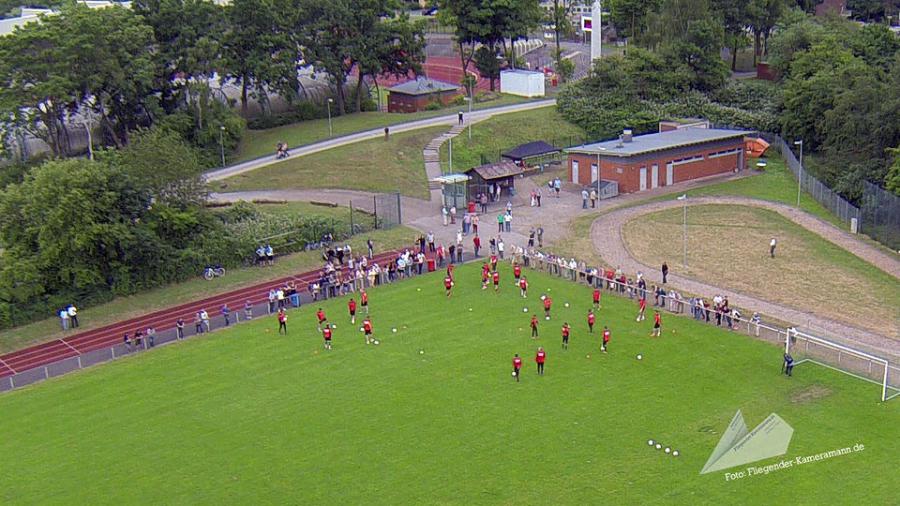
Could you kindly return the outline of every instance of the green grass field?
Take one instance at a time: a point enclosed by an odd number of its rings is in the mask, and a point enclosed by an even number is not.
[[[614,332],[609,355],[599,353],[597,339],[585,333],[589,289],[529,272],[532,290],[526,305],[513,288],[508,266],[503,266],[504,286],[501,294],[479,290],[477,266],[460,267],[453,299],[445,299],[438,274],[370,291],[373,321],[381,346],[367,346],[346,315],[346,298],[321,304],[337,327],[334,351],[323,351],[310,305],[290,313],[290,336],[278,337],[273,317],[118,361],[0,396],[0,502],[7,504],[361,504],[762,504],[782,496],[797,504],[887,504],[896,502],[896,478],[891,470],[900,449],[896,435],[900,403],[879,403],[879,387],[824,368],[800,365],[791,379],[779,375],[779,348],[666,314],[662,338],[649,339],[650,323],[635,324],[633,303],[606,295],[597,321]],[[863,443],[864,451],[729,482],[724,472],[698,474],[736,410],[741,409],[751,429],[774,411],[796,430],[786,455],[754,463],[759,466]],[[530,340],[523,305],[537,311],[541,291],[555,298],[553,321],[541,321],[541,339]],[[538,344],[548,349],[547,375],[537,378],[532,358]],[[569,351],[560,350],[559,327],[565,319],[575,327]],[[526,358],[521,384],[509,376],[514,352]],[[647,446],[650,438],[681,451],[677,459]]]
[[[316,119],[264,130],[245,130],[235,152],[228,157],[228,163],[236,163],[274,154],[276,143],[287,142],[291,148],[324,140],[330,137],[327,119]],[[334,137],[401,123],[451,114],[455,114],[459,107],[454,106],[434,111],[423,111],[409,114],[401,113],[371,112],[355,113],[332,117],[332,126]],[[478,110],[525,102],[531,99],[509,95],[504,95],[497,99],[475,104],[472,110]]]
[[[214,183],[215,189],[228,191],[311,188],[359,190],[377,192],[400,192],[411,197],[428,198],[427,179],[424,166],[423,149],[429,141],[448,130],[447,126],[438,126],[391,135],[388,141],[379,138],[355,143],[270,165]]]

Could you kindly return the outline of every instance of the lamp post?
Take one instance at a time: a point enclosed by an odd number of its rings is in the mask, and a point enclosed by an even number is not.
[[[687,236],[686,213],[686,208],[687,196],[688,195],[684,194],[676,198],[683,202],[683,266],[686,271],[687,265]]]
[[[224,140],[224,133],[226,129],[225,125],[220,125],[220,147],[221,163],[222,167],[225,167]]]
[[[467,118],[468,128],[468,138],[471,142],[472,134],[472,126],[471,119],[472,105],[473,99],[470,92],[470,97],[463,97],[468,103],[468,114]]]
[[[801,186],[803,167],[803,139],[794,141],[794,145],[798,145],[800,154],[799,160],[798,181],[797,204],[798,210],[800,206]]]
[[[452,173],[452,138],[449,139],[448,154],[448,173]]]
[[[328,98],[326,103],[327,107],[328,114],[329,136],[332,137],[333,135],[333,131],[331,114],[330,107],[333,102],[333,98]]]

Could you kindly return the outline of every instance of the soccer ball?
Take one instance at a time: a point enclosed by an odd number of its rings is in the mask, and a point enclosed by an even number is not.
[[[374,340],[373,343],[374,345],[378,345],[381,343],[377,340]]]
[[[470,313],[472,311],[474,310],[471,308],[469,308]]]
[[[569,303],[565,303],[564,306],[564,307],[568,308],[569,307]]]
[[[514,377],[516,376],[516,372],[514,370],[512,373],[513,378]]]
[[[670,453],[671,450],[670,447],[666,447],[664,450],[664,451],[666,454]]]
[[[647,441],[649,446],[653,446],[655,443],[655,441],[651,439]]]
[[[524,309],[523,307],[523,312],[527,313],[528,312],[528,308],[526,306]]]
[[[417,291],[421,291],[421,288],[417,288]]]
[[[455,286],[455,282],[451,282],[451,287]]]
[[[549,288],[547,290],[548,292],[553,290]]]
[[[548,315],[547,317],[546,315],[545,320],[549,320],[548,321],[551,319]]]
[[[425,353],[424,350],[420,350],[419,352],[420,354],[424,354]]]
[[[332,329],[333,328],[337,328],[337,325],[335,324],[331,324]]]
[[[655,444],[655,448],[659,450],[660,449],[662,448],[661,444],[657,443]]]
[[[360,327],[359,330],[361,332],[365,331],[364,330],[364,327]]]
[[[395,333],[397,332],[397,329],[396,328],[392,328],[392,332]]]
[[[545,295],[541,295],[540,297],[540,301],[541,299],[542,301],[546,299],[546,296]]]
[[[586,358],[590,359],[592,357],[590,356],[592,355],[588,354],[587,353]]]
[[[643,355],[639,354],[636,356],[637,360],[642,360],[642,356]]]
[[[676,457],[680,454],[678,450],[674,450],[672,453],[672,455]]]

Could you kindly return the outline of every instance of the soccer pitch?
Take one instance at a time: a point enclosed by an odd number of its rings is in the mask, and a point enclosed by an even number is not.
[[[501,293],[481,289],[479,265],[457,268],[453,298],[446,299],[440,273],[370,290],[371,316],[380,346],[366,346],[359,325],[350,325],[345,297],[320,304],[337,328],[333,351],[325,351],[315,323],[315,304],[289,312],[289,336],[278,336],[276,319],[271,317],[62,377],[0,396],[0,503],[7,504],[513,504],[762,504],[782,498],[793,504],[887,504],[899,501],[896,474],[900,402],[879,403],[876,386],[818,366],[801,364],[790,379],[779,374],[782,352],[776,347],[664,312],[662,337],[651,340],[652,307],[645,322],[635,323],[635,303],[604,293],[593,336],[586,333],[589,288],[526,270],[530,283],[528,302],[519,297],[509,265],[502,265]],[[795,429],[787,454],[733,469],[705,475],[698,474],[739,408],[751,429],[774,411]],[[863,450],[753,476],[745,467],[763,466],[863,444]],[[540,320],[540,339],[530,339],[530,315],[543,313],[539,295],[549,293],[554,301],[552,321]],[[533,356],[539,344],[547,350],[546,374],[538,378]],[[605,324],[613,331],[609,354],[599,353],[600,332]],[[518,352],[525,362],[520,383],[511,376],[511,358]],[[560,328],[565,320],[574,327],[568,350],[561,350]],[[681,452],[676,458],[646,445],[650,438]]]

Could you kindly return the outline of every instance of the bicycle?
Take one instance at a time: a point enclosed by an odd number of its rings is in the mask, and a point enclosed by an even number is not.
[[[220,265],[212,265],[205,268],[203,272],[203,277],[208,281],[213,279],[217,277],[223,277],[225,274],[225,269]]]

